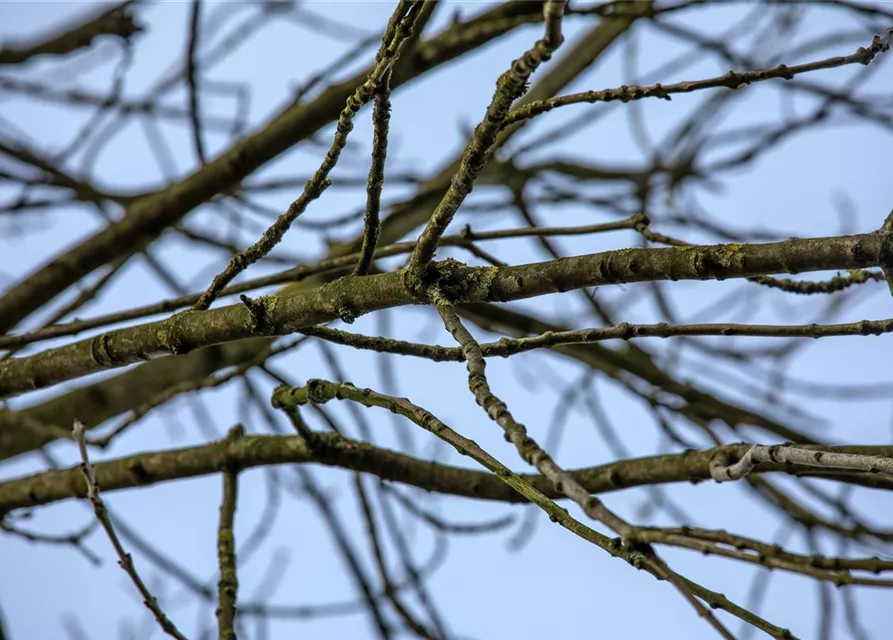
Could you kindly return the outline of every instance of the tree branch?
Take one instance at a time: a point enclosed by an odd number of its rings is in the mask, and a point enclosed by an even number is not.
[[[239,470],[278,464],[318,464],[371,474],[384,479],[442,494],[509,503],[523,502],[516,492],[492,474],[435,463],[328,433],[319,433],[312,449],[300,436],[247,436],[234,441],[225,439],[199,446],[146,453],[94,463],[96,478],[105,492],[148,486],[162,482],[208,475],[229,468]],[[608,464],[569,471],[589,492],[596,495],[640,486],[682,482],[697,483],[711,479],[709,464],[715,456],[724,454],[737,459],[751,447],[746,444],[733,444],[705,450],[627,459]],[[87,493],[79,465],[64,469],[52,470],[0,482],[0,515],[18,509],[46,505],[72,498],[87,498]],[[843,473],[804,469],[798,475],[830,479],[874,488],[893,489],[893,483],[879,474]],[[805,449],[893,457],[893,446],[842,446],[814,447],[803,445]],[[539,474],[517,474],[540,492],[554,500],[564,497],[549,480]],[[775,463],[759,463],[755,473],[790,472],[787,466]]]
[[[64,56],[92,45],[96,38],[106,35],[118,36],[126,40],[143,29],[134,19],[128,7],[133,1],[128,0],[110,9],[104,10],[101,14],[81,23],[65,32],[35,43],[19,47],[9,47],[0,49],[0,65],[21,64],[36,56],[47,55]]]
[[[103,264],[130,250],[134,245],[152,240],[195,208],[237,184],[260,167],[312,135],[337,118],[346,100],[365,79],[370,71],[365,70],[351,78],[328,88],[309,104],[288,106],[254,134],[248,136],[180,182],[164,190],[141,198],[129,206],[125,218],[109,225],[72,249],[42,266],[9,289],[0,299],[0,332],[5,332],[67,288]],[[523,24],[518,21],[500,21],[501,16],[531,13],[531,5],[507,3],[489,10],[468,21],[451,26],[408,52],[406,60],[395,69],[390,83],[395,89]]]
[[[794,273],[833,269],[856,269],[893,264],[893,238],[884,228],[874,233],[746,245],[741,244],[619,250],[509,267],[468,267],[450,259],[432,266],[425,276],[458,303],[516,300],[591,286],[662,280],[698,280],[739,278],[777,273]],[[427,302],[404,286],[404,271],[359,277],[346,277],[315,290],[290,296],[260,298],[253,304],[232,305],[206,311],[185,312],[157,322],[121,329],[31,356],[6,360],[0,363],[0,398],[45,387],[93,373],[168,355],[180,355],[197,348],[248,337],[282,335],[339,318],[347,322],[372,311]]]

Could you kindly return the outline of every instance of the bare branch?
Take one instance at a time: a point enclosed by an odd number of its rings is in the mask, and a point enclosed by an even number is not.
[[[100,14],[85,21],[62,33],[31,44],[0,49],[0,65],[22,64],[34,57],[44,55],[63,56],[91,46],[97,38],[108,35],[128,39],[144,29],[135,21],[129,6],[134,0],[128,0],[117,4],[113,8],[103,10]]]
[[[754,445],[736,462],[731,464],[720,456],[711,461],[711,476],[718,482],[739,480],[749,474],[762,462],[770,462],[787,465],[793,468],[802,467],[814,467],[866,472],[874,474],[880,473],[893,476],[893,460],[882,457],[813,451],[790,446],[778,445],[770,446]]]
[[[448,261],[437,265],[435,279],[461,303],[514,300],[589,286],[668,279],[708,280],[824,269],[856,269],[893,264],[893,245],[884,229],[872,234],[812,239],[793,239],[777,243],[746,245],[723,245],[653,249],[630,249],[518,266],[475,268]],[[349,322],[367,312],[424,302],[404,287],[403,271],[377,275],[346,278],[303,295],[259,299],[255,305],[234,305],[207,311],[190,311],[158,322],[122,329],[33,356],[0,361],[0,398],[93,373],[167,355],[183,354],[196,348],[253,336],[280,335],[339,318]]]
[[[121,568],[125,571],[144,599],[144,604],[152,613],[162,630],[168,635],[179,640],[186,640],[177,628],[161,610],[156,598],[151,594],[137,572],[130,554],[126,552],[118,538],[103,501],[99,493],[99,485],[94,467],[89,460],[84,438],[85,426],[75,419],[72,431],[72,435],[79,449],[82,462],[79,468],[86,481],[86,494],[92,505],[97,519],[105,531],[117,554]]]

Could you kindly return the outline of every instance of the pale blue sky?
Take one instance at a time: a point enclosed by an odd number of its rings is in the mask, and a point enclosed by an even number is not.
[[[501,638],[570,637],[701,639],[716,637],[672,588],[582,542],[542,517],[532,540],[518,553],[507,548],[514,529],[484,536],[450,538],[448,559],[429,582],[454,637]],[[891,134],[875,126],[829,126],[794,138],[746,169],[725,176],[721,191],[697,191],[699,203],[731,228],[771,228],[781,235],[826,236],[842,231],[837,203],[844,193],[853,204],[846,231],[863,232],[877,228],[893,204],[893,185],[884,166]],[[65,639],[65,619],[77,617],[90,638],[161,637],[102,535],[94,534],[87,545],[104,560],[98,569],[70,549],[34,545],[0,535],[0,602],[12,639]],[[516,31],[468,59],[447,66],[394,94],[389,170],[432,171],[462,148],[463,136],[482,116],[498,74],[539,35],[539,26]],[[286,605],[351,600],[358,597],[315,510],[284,492],[282,508],[263,550],[240,570],[240,598]],[[209,585],[214,585],[219,478],[207,477],[105,495],[114,513]],[[249,126],[254,127],[276,112],[296,84],[334,59],[348,45],[317,30],[284,21],[268,28],[207,74],[212,81],[251,82]],[[400,391],[519,471],[523,466],[467,392],[463,364],[435,364],[406,358],[397,360]],[[493,386],[540,440],[559,401],[554,389],[582,374],[579,366],[538,353],[487,363]],[[0,218],[0,288],[99,228],[96,216],[70,209],[23,220],[25,235]],[[889,382],[889,338],[823,340],[793,360],[793,377],[828,382]],[[772,540],[779,533],[779,522],[739,486],[672,486],[667,492],[701,525]],[[164,1],[145,13],[148,32],[138,38],[125,95],[140,96],[183,55],[189,3]],[[868,443],[890,442],[890,401],[844,402],[815,393],[790,396],[827,425],[801,420],[829,440]],[[134,189],[156,186],[166,176],[151,154],[144,128],[130,125],[98,156],[94,172],[107,188]],[[628,127],[628,107],[610,106],[611,114],[550,150],[596,162],[636,162],[643,157]],[[178,400],[175,411],[158,411],[96,459],[207,441],[187,403]],[[15,137],[9,123],[53,150],[62,148],[86,115],[18,99],[0,101],[0,134]],[[761,612],[773,623],[790,627],[802,638],[816,638],[817,590],[811,581],[778,573],[773,577]],[[600,398],[632,455],[654,454],[663,445],[647,411],[612,384],[599,381]],[[743,604],[754,572],[728,561],[669,550],[663,554],[679,571]],[[81,2],[0,2],[0,36],[2,42],[58,24],[89,8]],[[213,606],[198,607],[136,551],[136,563],[168,614],[190,638],[213,626]],[[137,259],[82,315],[90,316],[173,295]],[[361,613],[344,617],[271,622],[268,638],[370,638],[369,617]],[[614,460],[586,413],[573,411],[557,458],[569,468]],[[707,56],[672,77],[649,78],[647,72],[683,50],[674,39],[636,30],[644,78],[669,82],[717,75],[728,69]],[[168,261],[187,290],[199,290],[222,263],[168,235],[154,246],[154,254]],[[722,121],[729,128],[770,119],[786,109],[805,114],[813,103],[799,94],[790,104],[770,85],[751,92]],[[309,3],[310,10],[373,34],[382,30],[393,4],[384,2]],[[242,542],[257,526],[267,500],[267,474],[256,469],[242,474],[236,536]],[[344,471],[313,469],[321,485],[332,493],[371,574],[375,573]],[[648,131],[655,141],[708,94],[696,94],[640,104]],[[46,533],[67,531],[91,521],[87,506],[68,502],[40,509],[26,526]],[[752,320],[811,322],[820,303],[768,293]],[[392,314],[392,324],[406,339],[450,343],[429,310],[409,309]],[[434,502],[451,521],[468,522],[524,511],[517,507],[439,497]],[[303,145],[266,166],[261,177],[305,176],[319,164],[321,148]],[[729,283],[674,284],[674,303],[687,317],[729,291]],[[889,625],[889,592],[858,589],[863,627],[878,638]],[[568,89],[600,89],[625,83],[621,46]],[[363,203],[357,190],[332,189],[306,211],[307,220],[333,219]],[[712,11],[686,13],[688,24],[709,33],[722,31],[754,5],[731,3]],[[333,176],[364,175],[371,137],[369,109],[362,111],[351,140],[363,154],[348,156]],[[241,418],[237,388],[229,387],[204,397],[220,434]],[[162,126],[177,176],[194,169],[195,157],[185,124]],[[329,376],[316,346],[305,346],[276,365],[299,379]],[[840,321],[890,317],[891,301],[877,286],[840,313]],[[354,384],[382,388],[375,356],[338,349]],[[578,313],[580,327],[592,322],[576,301],[552,296],[518,305],[555,318]],[[626,232],[560,242],[567,250],[581,253],[626,246],[638,240]],[[513,142],[522,143],[600,107],[578,106],[548,115]],[[552,224],[590,223],[608,218],[578,205],[536,212]],[[222,21],[224,33],[255,11],[249,4],[209,3],[204,17]],[[799,32],[801,41],[839,28],[842,13],[815,8]],[[316,256],[322,247],[318,236],[295,227],[283,241],[282,252]],[[864,490],[855,497],[867,518],[881,522],[893,505],[889,495]],[[416,455],[467,465],[428,436],[404,427],[412,436]],[[637,521],[646,493],[629,491],[607,496],[607,504]],[[367,410],[379,444],[397,447],[394,423],[383,411]],[[518,263],[543,258],[535,244],[519,241],[495,250],[502,258]],[[690,350],[688,373],[709,389],[717,386],[707,361]],[[431,532],[411,526],[416,562],[426,562],[435,546]],[[516,223],[514,217],[460,215],[455,228],[470,222],[476,230]],[[35,455],[0,466],[2,479],[27,473],[45,464]],[[885,59],[866,85],[870,93],[889,96],[890,61]],[[37,64],[28,71],[67,86],[61,64]],[[646,321],[656,318],[651,304],[638,303],[621,320]],[[297,194],[282,190],[259,199],[281,211]],[[67,465],[77,460],[72,443],[56,443],[50,451]],[[824,83],[853,76],[850,68],[813,74],[809,80]],[[273,566],[283,570],[274,594],[257,592]],[[108,65],[81,77],[89,86],[107,87]],[[231,115],[235,101],[225,96],[206,105],[214,114]],[[368,334],[380,331],[380,317],[361,318],[351,329]],[[108,40],[83,57],[117,58],[117,47]],[[761,405],[751,392],[722,385],[724,396]],[[569,49],[585,24],[569,19],[566,28]],[[871,37],[840,43],[833,54],[846,55]],[[216,224],[213,214],[200,210],[186,219],[197,224]],[[503,194],[480,187],[471,202],[493,201]],[[226,136],[207,136],[212,154],[228,146]],[[638,292],[636,285],[604,293],[611,299]],[[478,12],[484,3],[451,3],[464,12]],[[245,423],[251,432],[266,429],[254,414]],[[368,62],[371,52],[339,75],[343,78]],[[431,29],[444,25],[452,12],[441,11]],[[185,105],[183,93],[170,93],[168,104]],[[658,352],[665,344],[647,340],[641,345]],[[333,130],[329,126],[318,137],[327,146]],[[20,405],[36,402],[43,394],[23,396]],[[291,471],[277,471],[282,483],[292,482]],[[346,421],[349,415],[342,406],[330,408]],[[843,629],[839,606],[834,624]],[[672,523],[660,513],[655,522]]]

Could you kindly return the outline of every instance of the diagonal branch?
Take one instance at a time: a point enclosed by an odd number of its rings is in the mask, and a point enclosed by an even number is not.
[[[67,421],[71,415],[81,416],[90,427],[143,402],[163,388],[189,378],[191,369],[200,368],[199,377],[211,373],[214,361],[222,368],[251,355],[255,340],[199,350],[175,361],[155,360],[119,376],[71,392],[26,410],[44,422]],[[422,42],[399,63],[392,84],[394,88],[450,60],[487,43],[519,26],[544,19],[539,4],[508,2],[459,23]],[[362,74],[323,92],[319,98],[305,108],[292,107],[283,112],[238,152],[233,159],[202,172],[202,180],[184,184],[185,194],[202,185],[213,186],[215,182],[241,179],[265,161],[255,162],[255,153],[280,153],[279,143],[292,144],[318,130],[337,107],[361,80]],[[599,60],[636,20],[652,15],[652,1],[642,0],[625,4],[621,13],[612,2],[604,6],[607,16],[573,42],[519,103],[552,97]],[[425,222],[441,194],[445,191],[459,161],[455,160],[435,177],[425,183],[417,196],[394,208],[382,223],[382,242],[393,242]],[[266,284],[300,281],[287,287],[284,293],[291,294],[317,285],[321,279],[302,281],[310,275],[330,269],[347,251],[360,251],[360,241],[333,245],[325,265],[300,267],[276,280],[256,279],[253,286],[239,284],[229,288],[233,294]],[[31,433],[0,427],[0,457],[14,455],[41,446]],[[106,252],[118,250],[121,236],[107,237],[79,253],[67,268],[79,268]],[[184,216],[186,200],[175,198],[146,204],[140,216]],[[121,313],[115,322],[171,311],[194,303],[198,296],[136,310],[135,314]],[[30,284],[19,288],[19,303],[0,299],[0,329],[13,308],[39,291]],[[68,330],[105,326],[106,322],[98,320],[61,328],[59,335],[69,335]],[[525,124],[519,123],[501,130],[498,145],[502,145]],[[411,251],[415,243],[400,243],[381,256]],[[606,231],[614,224],[589,226],[590,232]],[[474,234],[476,239],[488,239],[492,234]],[[356,256],[352,256],[344,265],[355,265]],[[613,228],[628,228],[625,220]],[[465,241],[456,236],[456,246],[462,246]],[[51,278],[65,278],[63,273],[54,273]],[[169,223],[159,219],[159,229]],[[441,245],[454,241],[443,237]],[[525,234],[527,229],[507,233]]]
[[[117,535],[105,504],[100,495],[99,485],[93,465],[89,462],[84,436],[85,430],[84,425],[75,420],[72,435],[78,446],[82,462],[78,467],[86,481],[86,494],[92,506],[97,519],[107,535],[119,559],[119,565],[127,574],[143,598],[145,606],[150,610],[161,628],[168,636],[181,640],[187,640],[161,609],[156,598],[153,596],[136,570],[132,557],[124,548]]]
[[[314,134],[337,117],[347,99],[369,74],[368,69],[351,78],[328,88],[307,105],[289,105],[255,133],[248,136],[177,184],[139,199],[130,205],[124,218],[109,225],[67,252],[56,257],[14,285],[0,297],[0,332],[7,331],[67,288],[100,266],[131,250],[134,245],[150,242],[192,210],[235,185],[262,166]],[[530,3],[505,3],[482,13],[468,21],[452,25],[430,39],[418,43],[395,70],[391,87],[397,88],[499,37],[526,22],[500,20],[504,15],[536,15]]]
[[[514,61],[511,66],[497,81],[497,87],[484,118],[476,128],[462,155],[462,159],[448,189],[433,212],[414,249],[407,271],[407,285],[418,292],[424,291],[425,286],[422,280],[424,270],[433,258],[439,241],[457,211],[473,188],[475,181],[481,173],[496,142],[501,128],[513,103],[527,91],[529,78],[540,65],[548,61],[565,39],[560,28],[567,0],[548,0],[542,5],[546,25],[544,37],[537,41],[532,48]]]
[[[19,47],[7,47],[0,50],[0,65],[20,64],[28,61],[32,58],[43,55],[63,56],[91,46],[97,38],[108,35],[127,39],[144,29],[134,19],[129,7],[133,0],[128,0],[109,9],[105,9],[97,16],[92,17],[63,33],[51,36],[42,41]]]
[[[295,220],[305,211],[309,204],[321,196],[331,183],[329,175],[336,165],[354,126],[353,119],[362,107],[372,98],[373,94],[383,81],[387,81],[402,49],[401,45],[412,35],[413,26],[424,4],[420,2],[410,3],[404,0],[398,3],[379,50],[376,63],[368,75],[347,100],[339,116],[333,141],[322,163],[307,183],[302,193],[274,223],[264,233],[262,237],[249,248],[233,256],[225,270],[216,276],[208,289],[192,307],[197,310],[205,310],[228,284],[242,271],[268,253],[279,242]]]

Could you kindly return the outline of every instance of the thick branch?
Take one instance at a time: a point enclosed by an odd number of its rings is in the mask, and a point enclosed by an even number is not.
[[[810,239],[792,239],[782,242],[747,245],[740,244],[621,250],[508,267],[468,267],[451,259],[433,266],[426,275],[458,303],[516,300],[591,286],[662,280],[708,280],[838,269],[856,269],[893,264],[893,245],[888,234],[881,230],[870,234]],[[255,336],[285,334],[338,318],[351,323],[357,316],[377,310],[426,302],[405,288],[403,271],[362,277],[346,277],[315,290],[291,296],[261,298],[248,304],[232,305],[207,311],[182,313],[161,321],[122,329],[30,356],[0,362],[0,397],[49,386],[78,377],[166,355],[179,355],[204,346]]]
[[[372,474],[380,478],[444,494],[511,503],[523,501],[515,491],[493,474],[439,464],[326,433],[318,434],[313,449],[300,436],[250,436],[234,440],[226,439],[200,446],[142,454],[100,462],[94,465],[97,480],[104,492],[152,485],[157,483],[218,473],[226,469],[241,470],[265,465],[314,463]],[[570,472],[590,493],[599,494],[640,486],[680,482],[696,483],[710,479],[710,461],[722,453],[736,459],[745,454],[751,445],[737,443],[706,450],[629,459]],[[0,483],[0,515],[16,509],[46,505],[66,499],[87,497],[80,466],[43,472]],[[893,483],[878,474],[836,473],[818,469],[802,471],[802,475],[832,479],[891,490]],[[853,446],[805,447],[821,450],[893,457],[893,446]],[[537,474],[518,474],[550,499],[565,498],[549,480]],[[754,472],[788,472],[784,464],[760,463]]]
[[[31,407],[27,407],[18,411],[0,410],[0,461],[36,449],[56,439],[59,431],[76,415],[89,429],[95,427],[110,419],[142,404],[170,387],[192,380],[201,379],[219,370],[248,360],[269,345],[267,339],[255,339],[200,349],[182,357],[155,360],[111,378],[80,388],[75,389]],[[48,427],[44,429],[27,429],[17,425],[23,422],[31,422]]]

